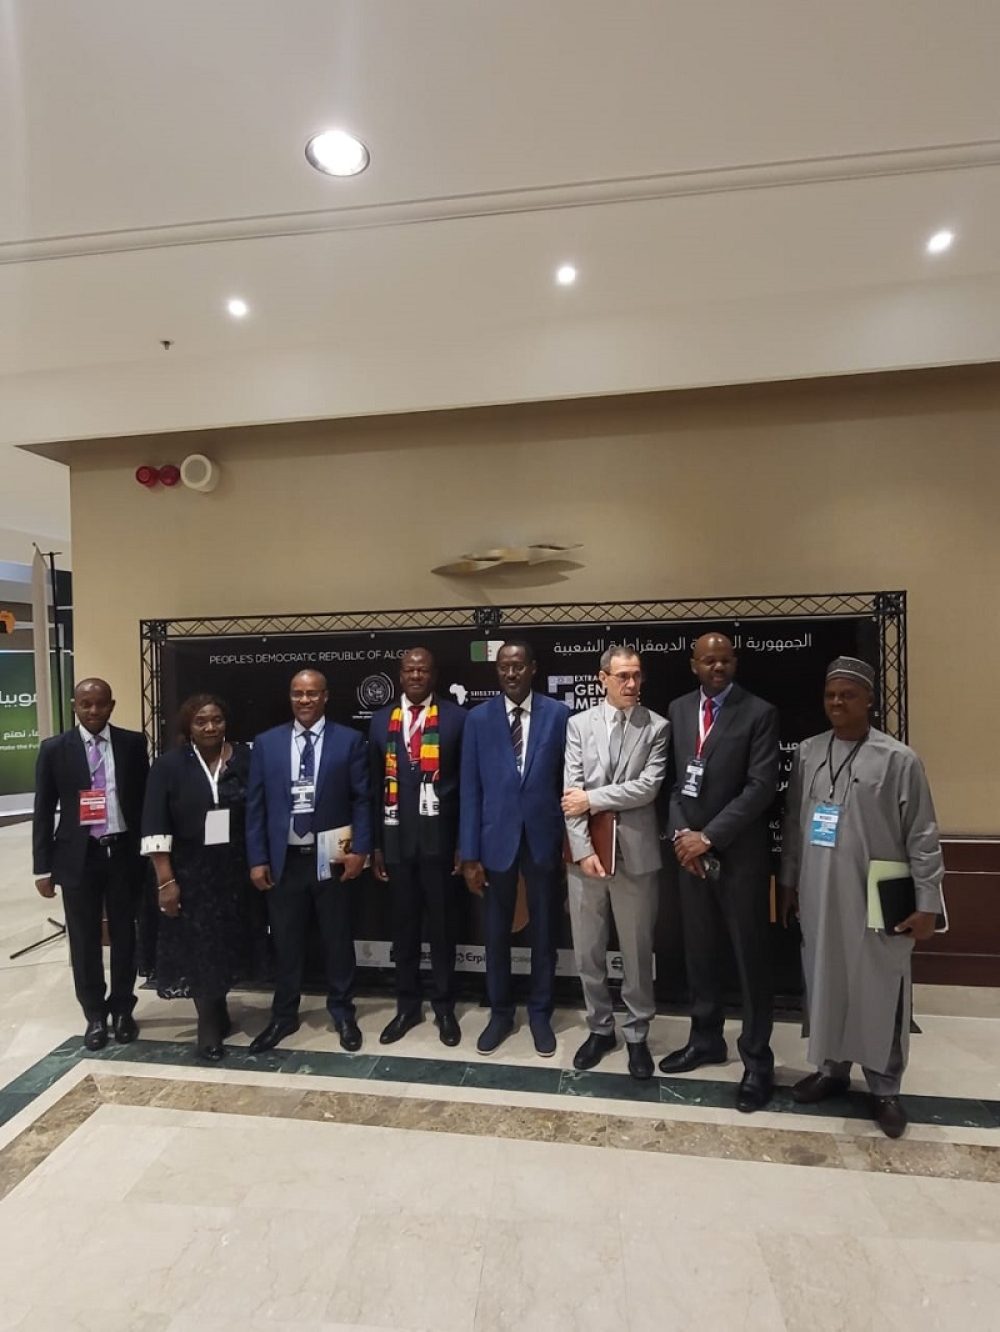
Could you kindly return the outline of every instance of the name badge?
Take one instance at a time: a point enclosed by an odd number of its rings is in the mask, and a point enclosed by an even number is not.
[[[692,758],[688,763],[686,769],[684,783],[681,790],[682,795],[695,798],[699,795],[704,773],[704,762],[698,758]]]
[[[230,840],[230,809],[215,809],[207,810],[204,834],[204,846],[228,844]]]
[[[293,781],[291,785],[292,803],[292,815],[303,814],[310,814],[314,812],[315,784],[313,780],[299,779]]]
[[[79,793],[79,822],[81,826],[93,826],[107,823],[107,792],[103,790],[86,790]]]
[[[437,817],[439,813],[439,798],[435,783],[421,782],[419,794],[419,815],[423,817]]]
[[[838,826],[842,807],[828,804],[818,804],[813,811],[810,841],[812,845],[832,847],[836,845]]]

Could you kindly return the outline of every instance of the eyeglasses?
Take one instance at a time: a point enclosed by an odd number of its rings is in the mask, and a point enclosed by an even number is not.
[[[613,673],[606,673],[607,678],[615,680],[620,684],[631,683],[629,682],[642,683],[644,677],[642,672],[617,672]]]
[[[295,702],[302,701],[318,701],[323,695],[323,691],[310,690],[312,691],[291,691],[290,696],[291,700]]]

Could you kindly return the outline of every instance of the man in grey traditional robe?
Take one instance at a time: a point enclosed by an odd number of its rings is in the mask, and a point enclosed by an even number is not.
[[[920,760],[911,748],[869,725],[874,692],[874,669],[865,661],[841,656],[828,669],[823,702],[832,730],[801,742],[786,801],[781,872],[781,910],[785,924],[796,909],[801,922],[809,1036],[809,1058],[819,1069],[792,1088],[795,1101],[812,1104],[847,1091],[852,1063],[860,1063],[873,1099],[873,1117],[888,1137],[901,1137],[908,1121],[899,1097],[901,1078],[907,1061],[911,1008],[911,956],[915,940],[930,938],[943,908],[941,885],[944,873],[938,828],[928,783]],[[873,860],[905,863],[914,883],[916,910],[898,925],[894,934],[868,927],[868,871]]]

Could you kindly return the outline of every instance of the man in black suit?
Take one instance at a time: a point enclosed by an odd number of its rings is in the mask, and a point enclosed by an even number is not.
[[[462,1038],[454,1007],[457,894],[455,850],[458,836],[460,751],[466,715],[461,708],[433,693],[437,673],[431,652],[420,646],[403,652],[400,665],[401,699],[374,714],[369,731],[373,801],[373,871],[376,879],[390,884],[397,1013],[380,1034],[381,1044],[395,1043],[423,1019],[420,961],[424,927],[430,948],[433,984],[432,1003],[442,1044],[455,1047]]]
[[[773,1056],[770,1046],[773,1015],[773,992],[769,961],[769,924],[770,846],[768,816],[776,791],[780,754],[777,709],[734,684],[737,657],[727,636],[710,632],[695,642],[691,666],[701,687],[673,702],[669,709],[674,776],[668,826],[678,864],[686,965],[691,996],[691,1029],[688,1043],[659,1062],[662,1073],[688,1072],[704,1064],[725,1062],[723,966],[727,933],[736,960],[743,997],[743,1025],[738,1047],[746,1069],[737,1095],[737,1108],[747,1113],[769,1103],[773,1092]]]
[[[37,759],[33,829],[34,884],[41,897],[52,898],[61,886],[76,993],[86,1020],[85,1046],[92,1051],[107,1043],[109,1014],[113,1021],[116,1041],[123,1044],[135,1040],[136,919],[146,865],[139,854],[141,817],[149,764],[146,740],[143,734],[108,725],[116,704],[109,684],[100,678],[83,679],[74,690],[73,705],[77,726],[42,742]],[[111,952],[111,989],[107,993],[102,954],[102,921],[106,914]]]

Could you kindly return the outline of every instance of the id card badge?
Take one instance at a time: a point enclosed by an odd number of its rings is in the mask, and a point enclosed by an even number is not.
[[[690,797],[699,797],[704,771],[704,762],[696,757],[689,760],[685,772],[684,783],[681,790],[682,795]]]
[[[291,788],[292,802],[291,811],[292,815],[305,814],[310,814],[314,812],[315,784],[314,780],[300,779],[292,780]]]
[[[228,844],[230,840],[230,809],[215,808],[207,811],[206,815],[204,835],[204,846],[214,845]]]
[[[422,782],[419,791],[419,816],[424,817],[438,817],[440,805],[436,784],[432,782]]]
[[[95,790],[81,791],[79,795],[79,822],[81,826],[94,826],[106,823],[107,819],[107,790]]]
[[[810,840],[811,845],[832,847],[836,845],[839,821],[842,807],[828,804],[818,804],[813,810]]]

